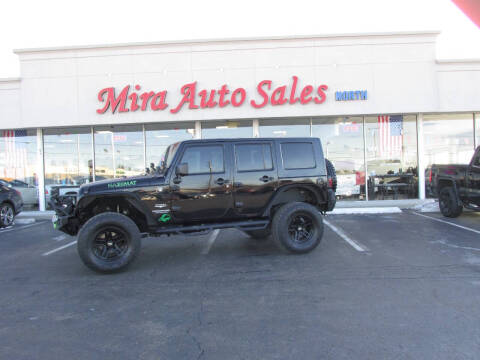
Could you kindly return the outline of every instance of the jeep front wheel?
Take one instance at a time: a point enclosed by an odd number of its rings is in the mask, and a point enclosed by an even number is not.
[[[137,226],[131,219],[124,215],[118,213],[106,212],[93,217],[86,222],[79,232],[77,240],[77,249],[81,259],[86,266],[95,271],[103,273],[112,273],[124,269],[133,261],[140,251],[141,245],[141,235]]]
[[[445,217],[449,217],[453,218],[457,217],[462,213],[463,207],[459,204],[453,188],[451,187],[443,187],[440,192],[439,197],[439,206],[442,213]]]
[[[278,209],[274,216],[272,224],[272,235],[274,242],[282,249],[294,253],[306,253],[311,251],[319,245],[323,235],[323,220],[321,215],[315,207],[307,203],[297,202],[284,204],[280,209]]]

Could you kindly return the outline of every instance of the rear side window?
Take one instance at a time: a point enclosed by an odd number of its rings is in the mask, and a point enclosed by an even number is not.
[[[480,152],[479,152],[474,159],[473,164],[475,166],[480,167]]]
[[[180,163],[188,163],[188,175],[210,173],[210,168],[212,173],[220,173],[224,172],[224,155],[223,146],[219,145],[213,145],[209,146],[191,146],[186,149],[181,159]]]
[[[240,144],[235,146],[236,162],[238,171],[248,171],[265,170],[269,170],[273,169],[273,164],[272,160],[271,147],[269,144]]]
[[[282,143],[281,145],[282,157],[285,170],[286,169],[303,169],[314,168],[316,167],[313,144],[308,142],[302,143],[297,142],[293,143]]]

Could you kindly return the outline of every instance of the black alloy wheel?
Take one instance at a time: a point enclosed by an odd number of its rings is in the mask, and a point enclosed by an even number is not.
[[[288,233],[292,241],[301,244],[307,242],[311,239],[314,234],[314,226],[312,217],[308,213],[298,212],[291,215],[288,222]]]
[[[110,212],[106,212],[95,216],[88,220],[81,228],[77,237],[77,249],[81,259],[85,265],[96,272],[105,273],[111,273],[123,270],[134,261],[141,249],[141,234],[137,225],[132,219],[122,214]]]
[[[288,252],[298,254],[310,252],[318,246],[323,236],[323,219],[318,209],[311,204],[302,202],[292,202],[283,205],[275,212],[271,226],[272,232],[272,237],[274,241],[280,249]]]
[[[6,227],[12,225],[14,221],[15,215],[13,208],[10,204],[6,203],[5,203],[0,206],[0,226]]]
[[[95,256],[97,256],[100,260],[105,261],[115,261],[126,253],[129,245],[129,238],[127,234],[120,228],[112,226],[108,226],[104,228],[99,230],[95,237],[92,250]]]

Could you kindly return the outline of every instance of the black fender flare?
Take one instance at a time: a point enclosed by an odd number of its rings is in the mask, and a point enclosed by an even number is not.
[[[100,198],[121,198],[123,199],[138,211],[144,215],[147,221],[147,226],[155,226],[156,222],[152,215],[150,211],[142,201],[136,197],[134,193],[128,192],[112,192],[110,193],[94,194],[90,195],[86,195],[80,198],[77,203],[75,209],[75,216],[79,217],[78,216],[81,209],[87,206],[94,201]]]
[[[328,202],[327,194],[323,195],[318,187],[308,184],[288,184],[290,185],[285,185],[277,189],[275,193],[270,200],[264,211],[262,216],[269,218],[272,207],[276,200],[281,194],[286,192],[292,189],[296,189],[305,190],[314,194],[317,204],[324,204]]]
[[[12,200],[8,199],[5,200],[1,202],[0,201],[0,205],[7,204],[11,206],[16,216],[18,214],[17,209],[15,206],[14,202]]]

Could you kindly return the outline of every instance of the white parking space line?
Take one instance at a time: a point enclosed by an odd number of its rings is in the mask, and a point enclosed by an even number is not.
[[[58,241],[62,241],[66,239],[66,235],[60,235],[55,237],[54,236],[53,240]]]
[[[207,242],[207,246],[203,249],[201,253],[202,255],[206,255],[208,254],[216,239],[220,231],[220,229],[216,229],[211,233],[209,238]]]
[[[337,227],[326,220],[323,220],[326,225],[344,240],[356,250],[360,252],[364,252],[369,250],[365,247],[366,246],[361,245],[356,241],[352,239],[342,230]]]
[[[77,241],[76,240],[60,247],[47,252],[42,254],[42,256],[47,256],[51,254],[55,253],[61,250],[71,246],[77,243]]]
[[[416,212],[412,212],[416,215],[424,217],[429,219],[447,224],[469,231],[479,234],[480,234],[480,231],[460,225],[443,220],[432,217],[422,214]]]
[[[40,225],[45,223],[47,221],[42,221],[44,222],[38,222],[22,226],[17,227],[13,226],[11,226],[5,229],[1,229],[0,232],[0,234],[16,230],[20,230],[31,227],[36,225]]]

